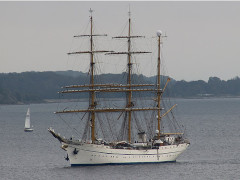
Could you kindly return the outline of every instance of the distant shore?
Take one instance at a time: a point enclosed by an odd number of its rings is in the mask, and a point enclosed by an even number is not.
[[[64,102],[66,98],[72,100],[76,98],[80,98],[80,101],[85,101],[85,99],[88,95],[87,93],[75,94],[73,95],[57,93],[62,91],[62,87],[66,85],[83,85],[89,83],[89,78],[87,73],[71,71],[66,71],[56,72],[53,71],[49,72],[34,72],[12,73],[0,73],[0,104],[18,104],[41,103],[48,103],[59,102],[58,98],[62,98]],[[183,80],[177,81],[172,78],[171,79],[167,86],[164,96],[168,97],[188,99],[198,99],[221,98],[236,98],[240,97],[240,78],[238,77],[225,81],[217,77],[209,77],[209,80],[206,82],[202,80],[192,81],[188,82]],[[97,79],[101,79],[101,84],[109,84],[110,81],[113,84],[125,84],[127,76],[125,72],[121,74],[104,74],[96,75]],[[135,84],[156,84],[156,76],[148,77],[143,75],[133,74],[132,78],[136,80]],[[106,98],[121,98],[125,95],[122,93],[117,93],[111,94]],[[166,82],[169,77],[167,76],[161,76],[162,86],[163,89]],[[140,96],[145,97],[153,95],[146,92],[141,92]]]

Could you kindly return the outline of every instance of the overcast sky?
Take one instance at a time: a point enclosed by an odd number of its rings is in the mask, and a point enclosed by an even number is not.
[[[94,22],[98,33],[106,33],[110,36],[115,36],[121,34],[128,19],[128,8],[130,3],[135,34],[146,35],[145,44],[139,41],[140,47],[147,43],[147,51],[150,44],[151,38],[156,35],[156,30],[160,29],[169,36],[164,40],[163,49],[163,61],[168,75],[177,80],[203,80],[207,81],[209,77],[216,76],[222,79],[227,80],[240,75],[240,2],[0,2],[0,73],[32,71],[39,71],[74,70],[87,71],[88,63],[75,58],[72,60],[66,55],[76,42],[72,37],[78,33],[87,32],[89,17],[89,8],[93,9]],[[146,56],[145,67],[142,73],[148,76],[152,75],[152,70],[146,65],[156,61],[153,57]],[[117,72],[117,68],[122,70],[124,65],[119,68],[108,61],[106,66],[100,63],[107,73]],[[125,56],[120,57],[126,61]],[[75,62],[80,60],[81,64]],[[99,61],[104,63],[104,59]],[[100,42],[100,48],[103,47]]]

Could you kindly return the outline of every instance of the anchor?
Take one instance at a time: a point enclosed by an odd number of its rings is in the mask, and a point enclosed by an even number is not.
[[[64,157],[66,161],[69,161],[69,158],[67,153],[67,157]]]
[[[76,150],[76,147],[73,152],[75,155],[78,154],[78,150]]]

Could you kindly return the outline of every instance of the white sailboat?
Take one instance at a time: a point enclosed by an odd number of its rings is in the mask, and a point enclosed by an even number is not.
[[[61,148],[67,152],[67,156],[66,160],[70,160],[71,166],[107,165],[112,164],[127,164],[150,163],[175,162],[178,156],[186,150],[190,143],[184,136],[184,133],[177,130],[173,132],[166,132],[162,124],[164,119],[171,113],[175,105],[165,111],[163,107],[164,105],[162,96],[170,79],[168,79],[162,90],[160,87],[160,64],[161,59],[160,52],[162,34],[161,31],[157,31],[158,51],[156,84],[133,84],[132,66],[134,65],[132,58],[133,54],[149,53],[141,51],[134,51],[132,48],[131,39],[141,37],[131,34],[131,19],[129,11],[128,28],[128,35],[115,37],[121,39],[127,39],[128,46],[126,52],[113,52],[96,50],[92,39],[101,35],[93,33],[92,25],[93,23],[92,10],[90,9],[91,14],[90,19],[91,29],[89,34],[85,35],[79,35],[74,37],[89,37],[90,41],[90,47],[89,51],[80,51],[67,54],[90,54],[89,84],[83,85],[73,85],[62,87],[66,90],[61,91],[62,94],[89,92],[89,105],[87,109],[66,109],[54,112],[59,115],[78,114],[81,120],[85,118],[85,128],[82,136],[79,140],[72,138],[66,138],[55,132],[53,128],[47,129],[53,136],[59,140],[61,144]],[[95,81],[95,53],[122,54],[127,55],[127,82],[124,84],[100,84]],[[110,107],[102,106],[96,94],[103,93],[115,93],[124,92],[126,96],[125,98],[126,102],[124,107],[119,107],[112,106]],[[150,92],[153,92],[154,96],[150,105],[145,107],[135,102],[142,97],[135,98],[136,93]],[[102,132],[101,136],[105,136],[109,130],[113,134],[117,131],[117,139],[112,136],[113,140],[103,139],[99,134],[100,129]],[[100,119],[100,114],[109,114],[120,113],[109,118]],[[114,117],[117,117],[115,122],[116,127],[113,131]],[[141,126],[141,122],[146,124],[145,129]],[[149,112],[147,117],[141,113]],[[122,125],[119,124],[120,118],[122,118]],[[138,127],[134,132],[134,125]],[[139,118],[144,119],[139,122]]]
[[[29,132],[33,131],[33,130],[30,125],[30,108],[28,108],[26,115],[25,122],[25,126],[24,130],[25,132]]]

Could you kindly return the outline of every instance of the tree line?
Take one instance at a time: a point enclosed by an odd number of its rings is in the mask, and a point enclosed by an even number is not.
[[[89,77],[87,73],[78,72],[72,71],[58,71],[56,72],[34,72],[12,73],[0,73],[0,104],[13,104],[32,103],[45,102],[46,99],[73,98],[84,98],[88,97],[88,93],[78,94],[71,94],[70,96],[62,97],[61,98],[62,94],[56,93],[62,90],[61,88],[62,86],[78,84],[89,84]],[[188,82],[183,80],[181,81],[175,81],[174,79],[170,82],[166,91],[167,96],[183,98],[215,97],[232,96],[240,96],[240,78],[238,77],[225,81],[217,77],[210,77],[207,82],[201,80]],[[126,84],[127,76],[126,72],[121,74],[103,74],[95,76],[95,83],[117,83]],[[156,82],[156,77],[147,77],[143,75],[133,75],[133,83],[150,84]],[[110,95],[102,95],[102,97],[122,97],[123,93],[118,94],[110,93]],[[162,80],[165,81],[169,77],[162,76]],[[146,97],[150,94],[145,93]],[[162,87],[162,89],[164,85],[164,81]]]

